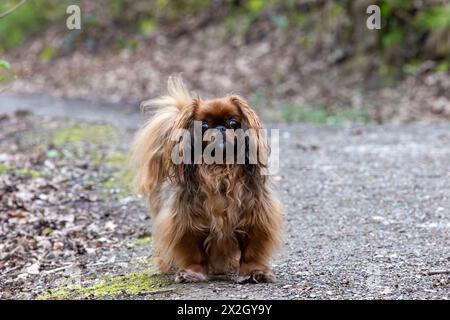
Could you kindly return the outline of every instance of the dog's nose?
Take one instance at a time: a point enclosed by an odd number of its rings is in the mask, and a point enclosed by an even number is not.
[[[221,133],[225,133],[226,129],[224,126],[220,125],[215,128],[221,132]]]
[[[215,128],[215,129],[219,131],[221,133],[224,144],[226,141],[226,128],[224,126],[220,125]]]

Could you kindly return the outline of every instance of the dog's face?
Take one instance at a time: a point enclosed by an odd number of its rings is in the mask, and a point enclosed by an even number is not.
[[[227,99],[215,99],[211,100],[199,101],[195,111],[194,120],[201,124],[203,147],[207,146],[209,144],[216,142],[218,147],[224,149],[226,152],[227,141],[230,142],[235,139],[234,134],[235,130],[242,129],[243,116],[239,106],[238,106]],[[216,141],[215,139],[219,139],[220,141]],[[227,150],[229,151],[235,151],[235,150]]]
[[[229,129],[235,130],[241,128],[242,117],[242,113],[238,106],[234,104],[228,99],[215,99],[213,100],[199,101],[198,105],[195,112],[194,120],[202,122],[202,130],[215,129],[222,131]]]
[[[253,174],[266,165],[265,161],[268,155],[269,150],[262,126],[258,116],[245,100],[238,96],[233,95],[222,98],[206,100],[194,99],[191,104],[183,108],[173,128],[174,136],[166,147],[167,160],[173,155],[173,150],[183,158],[187,151],[193,155],[187,157],[193,162],[177,164],[169,163],[171,175],[175,180],[188,180],[186,176],[192,177],[192,173],[199,163],[197,159],[205,160],[205,156],[210,155],[214,160],[223,159],[219,164],[230,164],[229,160],[233,159],[232,164],[244,164],[245,170]],[[182,139],[182,144],[179,138],[178,129],[188,130],[192,133],[189,140]],[[195,155],[196,145],[194,140],[201,141],[202,152],[199,157]],[[197,135],[196,125],[201,127],[199,138]],[[201,165],[212,163],[207,161],[200,161]],[[221,156],[214,151],[221,150]],[[185,143],[189,144],[189,148],[185,148]],[[236,143],[238,139],[243,143]],[[243,158],[243,161],[236,161]],[[219,162],[211,162],[216,164]]]

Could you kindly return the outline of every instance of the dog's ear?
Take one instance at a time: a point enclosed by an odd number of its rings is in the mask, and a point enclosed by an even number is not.
[[[194,144],[193,127],[195,111],[198,106],[199,100],[195,98],[190,104],[183,107],[174,123],[169,139],[165,147],[165,154],[168,176],[171,181],[177,183],[191,182],[194,178],[194,174],[195,166],[193,157],[194,151]]]
[[[254,159],[250,163],[256,164],[258,168],[267,167],[268,159],[270,153],[270,149],[267,140],[267,136],[260,119],[254,110],[249,106],[248,102],[241,97],[236,95],[231,95],[229,98],[231,102],[239,108],[243,118],[242,121],[242,127],[248,135],[248,150],[246,150],[246,158]],[[255,167],[254,164],[253,166],[251,171],[254,171]]]

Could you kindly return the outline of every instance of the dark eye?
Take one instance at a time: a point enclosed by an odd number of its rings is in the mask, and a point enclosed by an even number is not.
[[[209,129],[209,125],[205,120],[202,124],[202,131],[204,132]]]
[[[238,121],[234,119],[230,119],[228,122],[228,124],[232,129],[236,129],[240,128],[240,124],[239,121]]]

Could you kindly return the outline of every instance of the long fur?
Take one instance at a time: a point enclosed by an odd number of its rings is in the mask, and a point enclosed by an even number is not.
[[[260,173],[265,164],[255,164],[253,170],[249,170],[243,165],[174,165],[169,157],[176,142],[172,138],[173,131],[180,128],[190,129],[199,105],[203,100],[192,98],[180,79],[171,77],[168,83],[169,95],[145,102],[145,106],[150,106],[156,110],[153,116],[136,135],[132,149],[133,158],[137,168],[137,185],[141,193],[149,199],[153,220],[153,238],[159,267],[162,272],[169,273],[176,272],[178,281],[186,282],[207,280],[208,275],[217,273],[238,274],[244,279],[256,282],[274,280],[268,261],[279,246],[283,213],[282,207],[270,186],[270,180]],[[262,125],[258,117],[246,101],[235,95],[224,97],[223,102],[232,104],[239,109],[247,128],[261,129]],[[258,134],[254,141],[260,149],[268,153],[268,147],[264,137]]]
[[[164,153],[164,144],[168,139],[176,119],[183,108],[191,103],[192,99],[180,78],[174,77],[170,77],[168,81],[168,95],[146,101],[141,104],[141,108],[145,111],[154,111],[153,115],[136,134],[132,147],[132,159],[137,168],[136,181],[138,191],[146,197],[158,199],[160,195],[161,188],[167,176],[166,160],[163,159]],[[151,201],[153,212],[158,212],[159,201]]]

